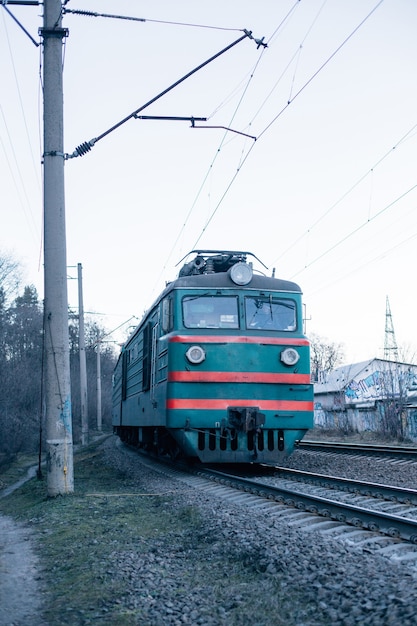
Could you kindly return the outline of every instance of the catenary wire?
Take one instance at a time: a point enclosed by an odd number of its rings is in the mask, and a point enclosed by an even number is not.
[[[375,164],[352,185],[314,222],[298,237],[287,246],[271,263],[272,266],[280,259],[286,255],[290,250],[304,238],[310,234],[316,226],[322,222],[325,217],[326,217],[345,199],[370,175],[374,173],[378,166],[382,164],[388,156],[389,156],[401,146],[411,135],[417,128],[417,123],[408,130],[406,134],[401,137],[384,155],[375,162]]]
[[[241,165],[233,175],[225,190],[221,196],[209,218],[204,225],[197,239],[192,247],[195,249],[218,210],[241,170],[242,167],[248,158],[257,143],[269,130],[273,125],[281,116],[288,107],[293,103],[296,98],[304,92],[304,91],[336,55],[350,40],[354,35],[365,23],[373,14],[383,2],[385,0],[380,0],[374,7],[361,21],[326,60],[310,77],[295,94],[291,101],[289,101],[269,123],[265,127],[257,136],[257,142],[252,144],[249,148],[245,156],[242,160]]]
[[[417,189],[417,183],[410,188],[384,207],[373,216],[362,223],[347,234],[334,244],[327,249],[313,260],[290,277],[294,278],[328,254],[355,234],[361,230],[394,206],[401,200],[416,189]]]
[[[14,143],[10,134],[4,110],[0,104],[0,109],[9,142],[10,149],[13,156],[14,166],[18,174],[21,189],[26,202],[26,210],[25,204],[22,200],[15,176],[4,145],[3,146],[14,184],[23,210],[28,221],[37,232],[36,222],[32,210],[25,182],[14,147]],[[19,82],[15,65],[6,23],[3,16],[4,27],[11,65],[19,103],[19,106],[23,120],[25,130],[25,134],[29,148],[32,164],[34,171],[39,193],[41,193],[41,189],[39,177],[39,173],[35,164],[35,160],[30,137],[25,110],[23,103]]]
[[[320,286],[312,291],[308,291],[306,295],[309,297],[313,296],[330,287],[336,283],[338,283],[359,271],[366,266],[366,267],[392,254],[392,253],[408,244],[416,238],[417,238],[417,231],[388,249],[380,253],[376,256],[361,263],[344,274],[338,276],[332,280]]]
[[[223,136],[211,162],[196,194],[189,210],[174,242],[163,265],[160,273],[154,285],[153,292],[155,291],[163,274],[186,227],[204,188],[205,184],[211,173],[216,160],[219,156],[228,135],[227,130]],[[248,90],[250,84],[260,63],[266,48],[264,47],[260,56],[252,69],[249,73],[249,77],[246,80],[242,94],[229,122],[228,125],[230,127],[242,103],[244,97]],[[277,34],[281,30],[293,13],[299,4],[301,0],[296,0],[287,13],[280,22],[267,42],[267,45]],[[209,117],[212,117],[222,106],[218,106],[215,110]],[[236,88],[232,91],[235,93],[240,89]],[[226,100],[230,98],[229,94]],[[239,86],[243,83],[241,82]]]

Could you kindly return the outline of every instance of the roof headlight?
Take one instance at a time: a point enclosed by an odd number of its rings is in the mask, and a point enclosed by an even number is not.
[[[284,364],[288,366],[292,366],[296,364],[299,360],[300,359],[300,355],[296,349],[292,348],[286,348],[286,349],[282,351],[280,355],[280,359]]]
[[[231,267],[229,271],[232,281],[236,284],[241,286],[246,285],[252,280],[253,274],[253,270],[251,264],[246,263],[242,262],[238,262]]]
[[[204,349],[199,346],[195,345],[189,348],[186,353],[186,356],[189,362],[193,364],[198,364],[204,361],[206,356]]]

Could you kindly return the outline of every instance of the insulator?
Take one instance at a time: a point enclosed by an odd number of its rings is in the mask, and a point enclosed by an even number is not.
[[[97,17],[98,15],[99,14],[89,11],[81,10],[77,10],[76,13],[79,15],[88,16]],[[74,12],[76,11],[72,11]]]
[[[76,147],[75,152],[79,155],[77,156],[82,156],[86,154],[87,152],[91,151],[91,146],[90,142],[85,142]]]

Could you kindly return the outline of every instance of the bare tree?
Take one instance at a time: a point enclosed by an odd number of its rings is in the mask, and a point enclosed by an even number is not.
[[[13,297],[17,295],[20,283],[21,283],[21,265],[14,259],[10,253],[0,252],[0,287],[5,302],[9,302]]]
[[[313,382],[319,382],[321,377],[333,370],[336,366],[340,365],[344,357],[344,349],[342,343],[331,342],[328,339],[313,333],[309,335],[310,345],[310,352],[312,379]]]
[[[378,410],[380,418],[380,429],[383,435],[402,441],[405,437],[407,416],[408,392],[412,375],[411,370],[400,363],[392,362],[387,362],[384,368],[380,375],[380,398],[377,403]]]
[[[416,348],[409,343],[407,344],[403,344],[399,346],[399,357],[401,362],[411,364],[417,364],[417,357]]]

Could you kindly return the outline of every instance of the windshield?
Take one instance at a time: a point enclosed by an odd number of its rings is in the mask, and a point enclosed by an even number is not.
[[[230,328],[235,329],[239,328],[238,305],[238,300],[236,296],[219,296],[204,295],[185,297],[182,302],[183,310],[183,319],[185,328]]]
[[[280,299],[274,298],[271,296],[253,297],[245,297],[246,329],[276,330],[281,331],[294,331],[296,328],[296,305],[295,301],[288,299]]]

